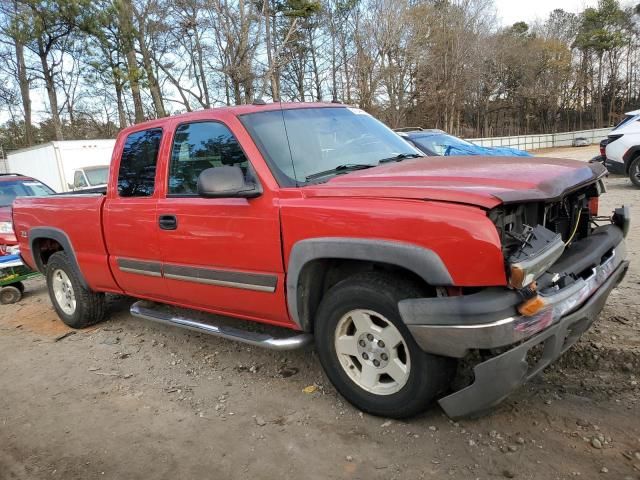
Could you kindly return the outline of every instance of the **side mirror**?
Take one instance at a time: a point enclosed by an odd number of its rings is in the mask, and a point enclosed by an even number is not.
[[[260,186],[255,183],[246,181],[244,174],[240,167],[236,166],[220,166],[222,167],[208,168],[201,172],[198,178],[197,187],[199,195],[206,198],[229,198],[233,197],[248,198],[254,198],[262,194]]]

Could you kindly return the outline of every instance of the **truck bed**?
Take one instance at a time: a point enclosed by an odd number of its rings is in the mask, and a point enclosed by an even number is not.
[[[43,197],[23,197],[15,200],[13,212],[14,229],[20,244],[21,254],[25,262],[31,267],[42,271],[42,261],[33,257],[32,247],[38,240],[38,235],[53,232],[60,247],[65,248],[65,242],[71,247],[86,283],[91,289],[103,291],[119,291],[108,266],[108,255],[105,245],[102,228],[102,208],[106,197],[100,193],[79,193],[77,194],[62,194]]]

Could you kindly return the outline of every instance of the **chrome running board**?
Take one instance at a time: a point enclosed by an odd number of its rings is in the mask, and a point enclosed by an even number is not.
[[[234,327],[204,322],[172,314],[168,312],[153,308],[153,304],[145,301],[138,301],[131,306],[130,311],[131,315],[135,317],[184,328],[198,332],[275,350],[290,350],[300,348],[312,342],[312,335],[305,333],[283,337],[275,337],[265,333],[253,332]]]

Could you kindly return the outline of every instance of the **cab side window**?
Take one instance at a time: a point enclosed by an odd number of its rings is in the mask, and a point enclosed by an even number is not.
[[[176,196],[190,196],[197,195],[197,182],[200,174],[204,169],[226,166],[239,166],[245,175],[248,175],[249,163],[236,138],[226,126],[217,122],[197,122],[179,125],[176,130],[171,157],[169,175],[168,194]]]
[[[120,197],[147,197],[153,195],[158,154],[163,130],[156,128],[133,133],[128,136],[125,142],[120,163],[118,179],[118,192]]]
[[[76,171],[74,175],[74,188],[83,188],[88,186],[83,173],[82,171]]]

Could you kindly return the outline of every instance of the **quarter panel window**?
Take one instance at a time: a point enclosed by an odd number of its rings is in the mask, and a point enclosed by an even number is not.
[[[183,124],[176,129],[171,156],[168,191],[169,195],[197,195],[197,181],[200,174],[204,169],[226,166],[239,166],[247,177],[249,163],[237,140],[231,131],[224,125],[218,122],[199,122],[195,123]]]
[[[121,158],[118,179],[118,192],[121,197],[147,197],[153,195],[156,172],[157,160],[162,134],[162,129],[151,129],[130,134],[126,139]]]

